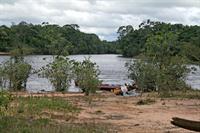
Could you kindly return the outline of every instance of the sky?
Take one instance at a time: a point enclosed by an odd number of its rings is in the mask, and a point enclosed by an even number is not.
[[[29,23],[37,24],[41,24],[43,22],[48,22],[51,24],[58,24],[62,26],[66,24],[77,24],[80,26],[80,30],[87,33],[94,33],[98,35],[102,40],[107,40],[111,41],[117,39],[117,30],[120,26],[127,25],[133,25],[134,28],[138,28],[138,26],[141,22],[145,20],[150,19],[154,21],[160,21],[174,23],[181,23],[187,25],[200,25],[200,0],[0,0],[0,25],[11,25],[11,22],[18,23],[21,21],[25,21]]]

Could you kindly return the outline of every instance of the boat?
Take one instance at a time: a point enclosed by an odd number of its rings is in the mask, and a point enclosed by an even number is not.
[[[0,53],[1,56],[5,55],[6,56],[11,54],[7,52],[0,52]]]
[[[120,89],[121,87],[121,85],[115,84],[101,84],[99,87],[100,90],[113,91],[116,89]]]
[[[196,121],[184,119],[183,118],[173,117],[172,120],[174,121],[171,121],[172,124],[179,127],[183,127],[182,128],[194,131],[200,132],[200,121]]]

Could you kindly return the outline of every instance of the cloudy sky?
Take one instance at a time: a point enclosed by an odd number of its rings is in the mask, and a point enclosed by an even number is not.
[[[0,0],[0,25],[4,24],[9,25],[13,22],[17,23],[23,20],[29,22],[29,23],[40,24],[43,22],[55,23],[60,25],[69,24],[75,23],[79,25],[81,30],[88,33],[95,33],[99,35],[101,39],[112,40],[116,39],[116,32],[119,26],[126,25],[130,24],[137,28],[140,23],[144,20],[148,19],[174,23],[179,23],[191,25],[200,25],[200,0]]]

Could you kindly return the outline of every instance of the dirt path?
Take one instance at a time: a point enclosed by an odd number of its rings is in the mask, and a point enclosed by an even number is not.
[[[200,121],[200,100],[164,100],[156,99],[156,102],[150,105],[139,105],[135,104],[142,98],[136,97],[125,97],[110,95],[112,96],[108,96],[101,98],[95,98],[91,104],[89,104],[83,100],[76,102],[84,109],[77,118],[81,121],[91,121],[107,123],[111,124],[115,128],[121,132],[126,133],[144,133],[157,133],[155,132],[162,133],[187,133],[191,132],[191,131],[180,128],[173,126],[170,122],[172,117],[179,117],[194,120]]]

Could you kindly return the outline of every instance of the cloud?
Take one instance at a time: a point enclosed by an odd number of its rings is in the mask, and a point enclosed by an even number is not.
[[[36,24],[44,22],[57,23],[55,24],[63,25],[73,23],[79,24],[82,31],[90,33],[95,33],[99,35],[102,39],[106,39],[111,40],[116,38],[116,32],[118,27],[124,25],[132,24],[136,29],[142,20],[150,19],[167,22],[188,24],[191,25],[196,25],[200,24],[200,0],[169,0],[165,1],[157,0],[97,0],[38,0],[0,0],[0,25],[4,24],[9,25],[13,22],[17,23],[23,20],[32,23],[36,23]]]

